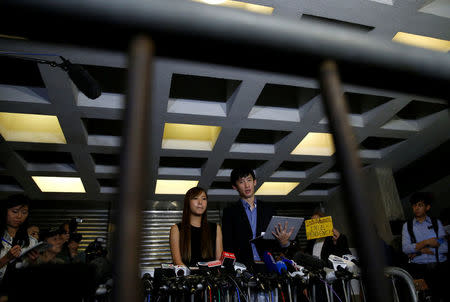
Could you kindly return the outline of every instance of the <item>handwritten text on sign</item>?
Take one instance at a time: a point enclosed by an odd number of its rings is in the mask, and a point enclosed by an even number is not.
[[[305,220],[305,224],[307,240],[326,237],[331,236],[333,236],[333,228],[332,217],[330,216],[326,216],[328,217],[323,217],[316,219]]]

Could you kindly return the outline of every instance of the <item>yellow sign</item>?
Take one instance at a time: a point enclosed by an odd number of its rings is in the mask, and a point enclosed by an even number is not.
[[[305,224],[307,240],[326,237],[331,236],[333,236],[333,230],[332,217],[330,216],[326,216],[328,217],[323,217],[316,219],[305,220]]]

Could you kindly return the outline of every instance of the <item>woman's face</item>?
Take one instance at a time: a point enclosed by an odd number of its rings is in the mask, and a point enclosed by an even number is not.
[[[26,205],[18,205],[7,210],[7,225],[13,228],[19,228],[24,222],[27,219],[28,215],[28,206]]]
[[[200,194],[190,199],[190,205],[191,213],[195,215],[201,215],[206,211],[207,205],[207,198],[205,192],[201,192]]]

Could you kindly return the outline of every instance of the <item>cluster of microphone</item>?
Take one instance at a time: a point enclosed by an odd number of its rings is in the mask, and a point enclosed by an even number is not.
[[[142,284],[145,301],[170,301],[174,300],[209,301],[300,301],[299,295],[306,295],[305,290],[318,281],[331,283],[337,280],[347,280],[358,278],[359,272],[354,260],[346,259],[332,255],[329,260],[334,269],[329,268],[327,263],[315,257],[301,252],[297,253],[290,259],[281,256],[274,258],[271,253],[265,252],[262,261],[248,267],[241,263],[237,262],[233,254],[224,252],[220,260],[208,262],[200,262],[194,267],[179,266],[170,264],[162,264],[160,268],[155,269],[153,276],[146,274],[142,277]]]

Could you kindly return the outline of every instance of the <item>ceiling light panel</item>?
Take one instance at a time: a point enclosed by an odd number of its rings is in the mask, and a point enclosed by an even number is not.
[[[327,156],[331,156],[335,151],[332,135],[328,133],[323,133],[309,132],[304,138],[291,153],[293,155],[306,155]]]
[[[58,120],[57,116],[46,115],[14,113],[0,112],[0,133],[6,141],[8,141],[42,143],[50,143],[65,144],[67,143]]]
[[[207,4],[221,6],[234,8],[246,10],[251,12],[263,14],[270,15],[273,13],[274,8],[266,6],[247,3],[239,1],[227,0],[193,0],[193,1]]]
[[[438,39],[426,36],[416,35],[403,32],[398,32],[391,41],[410,45],[422,48],[430,49],[435,51],[446,52],[450,52],[450,41],[446,40]]]
[[[81,180],[79,177],[63,177],[41,176],[32,176],[32,178],[36,184],[42,192],[53,192],[76,193],[86,193],[85,189]]]
[[[190,188],[195,187],[197,186],[198,182],[199,181],[187,180],[157,180],[156,184],[155,193],[156,194],[185,194]]]
[[[299,185],[299,182],[264,182],[254,195],[288,195],[293,189]]]
[[[190,124],[185,124],[165,123],[162,145],[163,149],[195,150],[206,151],[210,151],[212,150],[221,131],[221,127],[217,126],[194,125]]]

